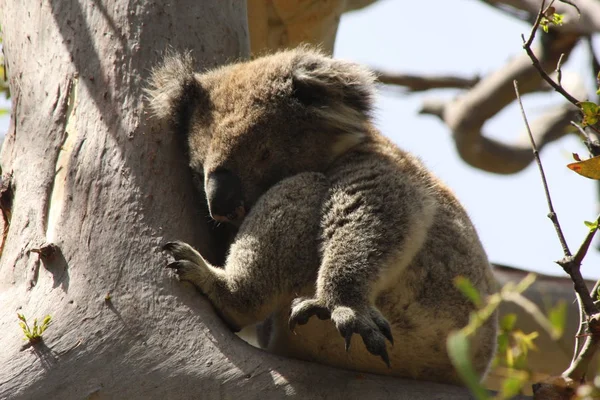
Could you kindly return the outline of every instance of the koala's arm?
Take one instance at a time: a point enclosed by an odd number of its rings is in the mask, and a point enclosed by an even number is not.
[[[321,206],[327,187],[325,176],[315,173],[303,173],[284,180],[273,187],[262,196],[245,219],[231,247],[223,269],[211,266],[190,246],[181,242],[168,243],[165,248],[176,260],[168,265],[176,271],[180,279],[191,282],[206,295],[226,322],[234,329],[238,330],[245,326],[264,320],[273,312],[314,283],[319,265],[317,247]]]
[[[335,165],[328,174],[330,182],[330,191],[325,202],[322,230],[321,262],[314,299],[295,299],[290,320],[292,329],[296,322],[305,323],[310,316],[329,313],[332,320],[346,341],[347,349],[354,333],[360,334],[368,350],[372,353],[381,356],[388,365],[385,339],[393,341],[388,323],[374,305],[377,295],[391,285],[397,285],[399,276],[409,265],[424,243],[435,214],[436,204],[427,185],[427,176],[418,162],[413,163],[411,159],[397,159],[398,155],[380,153],[377,145],[366,145],[364,151],[358,150],[346,156]]]

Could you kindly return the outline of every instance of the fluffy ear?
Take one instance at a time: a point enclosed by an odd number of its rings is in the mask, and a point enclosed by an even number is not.
[[[145,91],[146,96],[152,115],[161,120],[165,120],[173,124],[179,129],[185,129],[191,117],[193,107],[202,96],[202,89],[194,73],[194,63],[192,55],[188,52],[183,54],[168,53],[161,65],[153,69],[149,80],[149,84]]]
[[[372,109],[375,75],[367,69],[356,64],[340,60],[331,59],[313,51],[299,53],[294,63],[292,75],[293,96],[306,106],[313,107],[325,116],[341,122],[345,119],[364,122],[369,116]]]

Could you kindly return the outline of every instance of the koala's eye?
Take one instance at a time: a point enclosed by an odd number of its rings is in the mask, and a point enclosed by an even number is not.
[[[271,156],[271,153],[269,149],[265,149],[260,153],[259,160],[259,161],[263,162],[269,160]]]

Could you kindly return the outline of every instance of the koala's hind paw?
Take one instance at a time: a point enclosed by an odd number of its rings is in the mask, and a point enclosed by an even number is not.
[[[381,357],[388,367],[390,367],[390,362],[386,347],[386,338],[393,346],[393,338],[389,324],[380,312],[376,309],[372,307],[367,307],[363,309],[358,309],[342,306],[334,307],[332,312],[317,299],[296,298],[292,303],[289,321],[290,330],[294,330],[296,324],[306,324],[311,317],[315,315],[321,319],[331,319],[340,333],[344,338],[346,351],[349,351],[352,335],[357,332],[362,338],[367,350],[374,355]]]
[[[310,318],[315,315],[322,320],[329,319],[331,315],[329,310],[316,299],[304,298],[295,298],[291,305],[290,315],[288,323],[292,332],[297,324],[303,325],[307,323]]]
[[[346,350],[350,348],[351,339],[353,334],[357,333],[361,336],[367,350],[374,355],[380,356],[389,368],[390,364],[389,358],[386,347],[386,338],[393,346],[393,338],[389,324],[377,309],[370,307],[366,309],[356,309],[343,306],[339,306],[334,308],[331,314],[331,318],[338,330],[345,340]]]

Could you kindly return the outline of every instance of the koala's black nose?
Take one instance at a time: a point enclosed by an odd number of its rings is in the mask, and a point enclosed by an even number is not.
[[[241,181],[233,172],[225,169],[218,169],[208,175],[205,187],[209,210],[212,218],[217,221],[232,221],[238,219],[242,219],[245,215],[245,211],[242,192]]]

